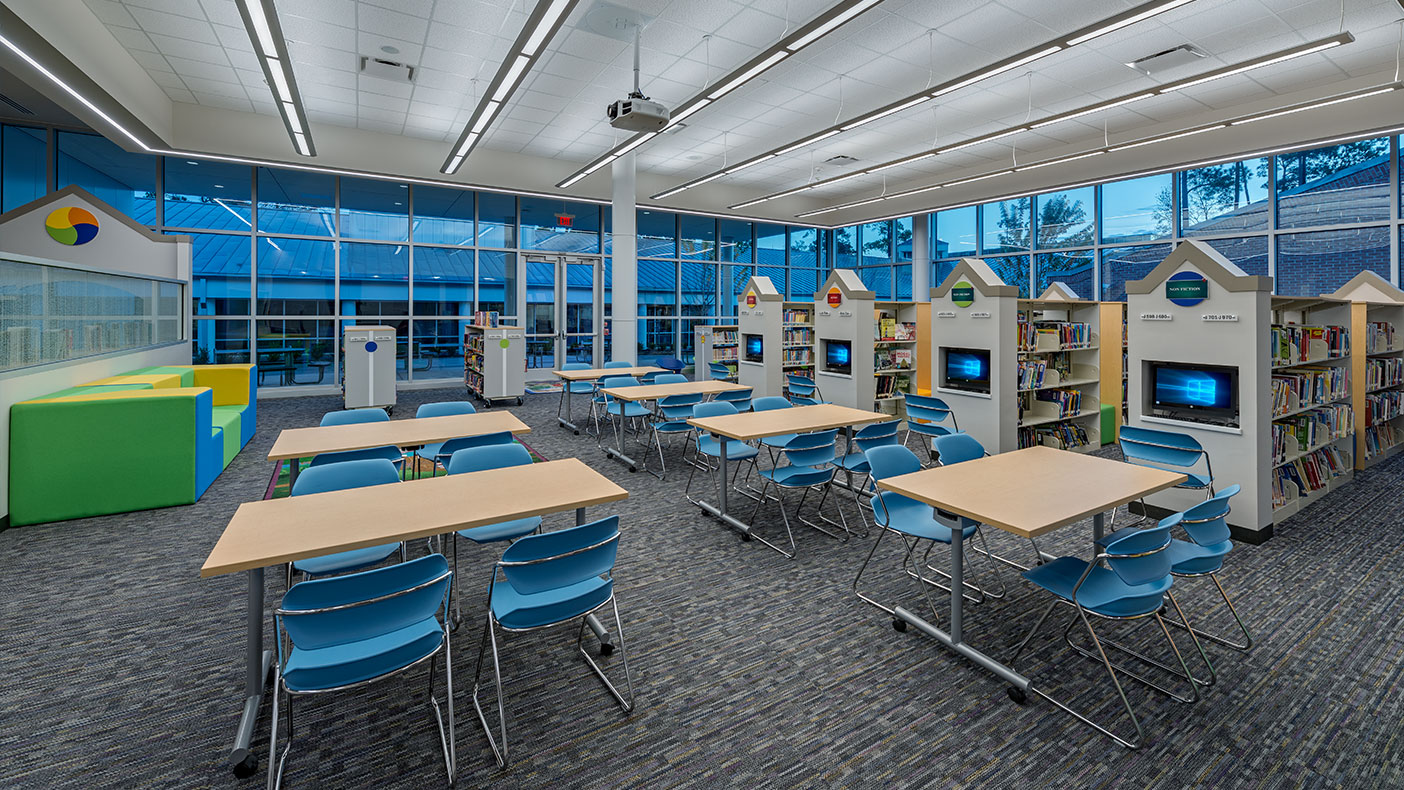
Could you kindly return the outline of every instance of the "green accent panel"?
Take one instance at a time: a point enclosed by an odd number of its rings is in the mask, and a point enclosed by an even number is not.
[[[1100,404],[1100,429],[1101,445],[1111,444],[1114,440],[1116,407],[1109,404]]]
[[[160,374],[181,376],[181,387],[194,387],[194,368],[185,366],[154,366],[131,371],[123,375],[149,375]]]
[[[54,393],[43,396],[34,400],[61,398],[74,395],[84,395],[103,392],[111,392],[141,390],[149,390],[153,388],[150,383],[134,383],[132,384],[88,386],[73,387]]]
[[[11,408],[9,501],[11,521],[14,526],[189,503],[195,501],[195,456],[196,396],[20,403]]]
[[[223,466],[227,467],[241,449],[241,423],[243,406],[213,406],[212,425],[217,428],[223,428]]]

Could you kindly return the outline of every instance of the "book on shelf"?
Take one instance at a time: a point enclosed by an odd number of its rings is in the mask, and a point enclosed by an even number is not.
[[[1349,330],[1341,326],[1321,326],[1273,325],[1270,332],[1270,347],[1273,366],[1278,366],[1308,363],[1327,357],[1339,357],[1349,353]],[[1324,345],[1318,347],[1316,358],[1312,356],[1312,341],[1318,341]]]
[[[714,345],[727,344],[734,344],[738,343],[738,334],[737,330],[721,330],[713,333],[713,341]]]
[[[1081,410],[1081,391],[1074,389],[1052,389],[1035,392],[1035,398],[1040,401],[1049,402],[1058,405],[1059,417],[1076,416]]]
[[[1375,393],[1366,393],[1365,398],[1365,426],[1372,426],[1382,423],[1404,414],[1404,391],[1394,390],[1387,390]]]
[[[499,313],[496,311],[478,311],[474,313],[473,325],[488,328],[497,328],[499,325]]]
[[[785,323],[798,323],[803,324],[812,323],[813,313],[811,309],[788,308],[783,311],[782,321]]]
[[[1043,360],[1020,360],[1018,367],[1018,389],[1025,390],[1042,387],[1047,368],[1047,362]]]
[[[905,374],[879,377],[876,383],[876,398],[890,398],[899,393],[905,393],[909,391],[910,383],[910,376]]]
[[[1299,496],[1325,489],[1332,480],[1348,473],[1351,467],[1350,455],[1332,444],[1276,468],[1274,475],[1272,497],[1274,509],[1289,502],[1287,494],[1290,486],[1295,488]]]
[[[874,370],[908,369],[912,367],[913,354],[910,349],[877,349],[874,353]]]
[[[1288,373],[1273,373],[1271,380],[1271,392],[1272,414],[1277,417],[1293,410],[1327,403],[1345,398],[1349,395],[1349,371],[1344,365],[1321,368],[1306,368]]]
[[[1366,360],[1366,380],[1364,385],[1367,390],[1373,390],[1397,386],[1404,384],[1404,358],[1390,358],[1370,359]]]
[[[917,329],[915,322],[904,322],[885,315],[883,311],[877,311],[877,318],[874,325],[874,340],[907,341],[916,339]]]
[[[1061,449],[1075,449],[1083,447],[1091,443],[1090,435],[1084,426],[1074,423],[1063,423],[1055,425],[1019,428],[1018,443],[1019,449],[1035,446],[1049,446]]]
[[[786,348],[782,350],[782,364],[789,365],[798,365],[809,364],[813,361],[810,348]]]
[[[1366,458],[1369,459],[1389,450],[1404,441],[1404,429],[1397,427],[1392,423],[1387,422],[1365,429],[1365,440]]]
[[[1335,440],[1349,437],[1354,433],[1355,425],[1351,407],[1343,403],[1311,410],[1291,417],[1275,421],[1271,424],[1272,436],[1272,451],[1275,464],[1284,461],[1287,456],[1287,436],[1295,439],[1297,453]]]
[[[1092,342],[1092,333],[1090,324],[1077,322],[1032,322],[1020,320],[1017,326],[1017,348],[1022,351],[1051,350],[1089,346]]]
[[[808,328],[788,328],[783,330],[783,337],[782,341],[784,345],[813,344],[813,330]]]
[[[1397,349],[1394,325],[1388,322],[1368,322],[1366,328],[1366,353],[1380,353]]]

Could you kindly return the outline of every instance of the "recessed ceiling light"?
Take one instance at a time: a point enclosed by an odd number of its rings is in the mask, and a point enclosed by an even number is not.
[[[220,184],[213,184],[214,188],[220,189],[224,189],[224,185]]]
[[[199,162],[191,160],[187,160],[187,164],[192,165],[199,165]]]

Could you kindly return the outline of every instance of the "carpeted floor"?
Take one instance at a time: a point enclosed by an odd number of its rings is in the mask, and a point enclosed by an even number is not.
[[[1220,680],[1197,705],[1177,704],[1127,685],[1148,737],[1143,750],[1128,752],[1043,701],[1013,705],[999,682],[911,630],[897,634],[883,614],[852,597],[852,577],[872,543],[858,539],[842,544],[804,528],[796,561],[739,539],[685,501],[682,472],[663,482],[606,460],[589,437],[570,435],[553,424],[557,398],[540,394],[514,410],[535,429],[526,440],[546,458],[579,456],[631,491],[616,509],[624,524],[616,581],[638,696],[635,712],[623,715],[574,653],[574,629],[508,637],[503,651],[513,764],[497,770],[472,713],[470,691],[491,550],[468,549],[460,590],[470,617],[454,642],[460,786],[474,788],[1071,787],[1401,787],[1404,779],[1399,743],[1404,732],[1403,533],[1399,526],[1404,461],[1395,459],[1309,509],[1263,546],[1236,546],[1224,578],[1260,643],[1248,657],[1213,648]],[[272,469],[262,458],[281,428],[312,425],[338,402],[330,397],[261,401],[255,439],[196,505],[0,532],[0,613],[0,788],[256,787],[263,777],[235,781],[225,764],[242,691],[243,577],[199,579],[198,568],[238,503],[264,496]],[[444,772],[420,672],[362,693],[302,703],[297,710],[300,740],[285,777],[289,787],[437,787]],[[1104,672],[1066,649],[1050,628],[1019,661],[1042,687],[1125,727]],[[1026,632],[1046,599],[1010,573],[1007,599],[967,608],[967,638],[1001,657]],[[864,585],[920,608],[911,583],[895,574],[896,543],[887,541]],[[1208,582],[1177,584],[1187,607],[1210,624]],[[1090,531],[1084,523],[1062,530],[1044,548],[1083,553]],[[394,417],[408,418],[420,402],[458,397],[454,389],[403,393]],[[1152,651],[1164,648],[1158,629],[1109,629]],[[994,548],[1016,556],[1028,546],[991,530]],[[265,705],[254,747],[266,752],[268,709]],[[269,573],[269,606],[282,594],[281,574]],[[548,518],[548,528],[572,523],[564,514]],[[775,535],[774,510],[761,517]],[[618,652],[604,666],[619,670]]]

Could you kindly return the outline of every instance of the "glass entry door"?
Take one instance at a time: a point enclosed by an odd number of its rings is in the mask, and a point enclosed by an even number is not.
[[[525,290],[528,379],[541,379],[544,375],[532,375],[533,370],[543,372],[559,368],[564,362],[582,362],[596,368],[603,363],[600,340],[602,307],[602,258],[587,256],[526,254]]]

